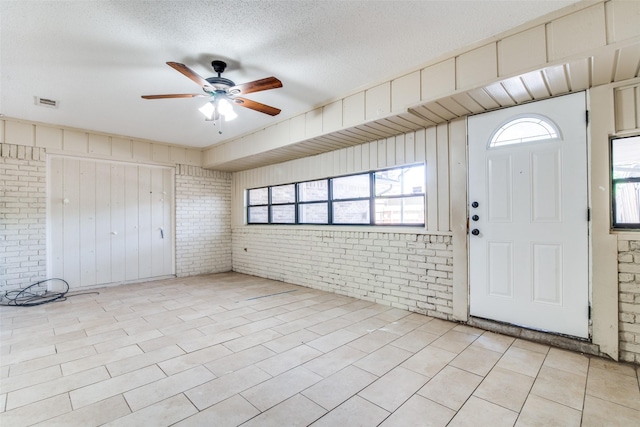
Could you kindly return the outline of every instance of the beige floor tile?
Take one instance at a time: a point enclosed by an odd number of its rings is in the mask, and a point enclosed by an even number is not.
[[[143,338],[137,343],[144,352],[149,352],[161,348],[167,347],[171,345],[177,344],[184,349],[183,346],[193,346],[193,343],[206,336],[201,331],[194,329],[171,335],[163,335],[156,329],[145,332],[143,332],[137,335]],[[109,348],[119,344],[116,342],[107,342],[109,343],[100,344],[105,348]],[[97,348],[98,352],[103,351],[101,348]],[[216,344],[216,342],[212,342],[210,345]]]
[[[601,369],[606,371],[633,377],[636,376],[636,372],[632,366],[618,363],[600,358],[594,357],[590,357],[590,367],[595,368]]]
[[[107,364],[106,366],[111,376],[115,377],[167,360],[180,356],[186,353],[176,345],[170,345],[170,346],[158,349],[145,353]]]
[[[417,392],[420,395],[449,408],[456,411],[460,409],[467,400],[482,381],[483,377],[462,370],[451,366],[446,366],[433,378]]]
[[[358,393],[358,395],[390,412],[394,411],[427,382],[430,378],[400,366],[392,370]]]
[[[112,397],[84,407],[47,420],[37,424],[37,426],[48,427],[90,426],[96,426],[104,424],[121,417],[124,417],[132,412],[121,394]]]
[[[548,353],[543,365],[579,375],[586,376],[589,366],[589,358],[583,355],[564,350],[562,350],[555,348],[551,348]]]
[[[206,367],[218,377],[237,371],[271,357],[276,354],[262,345],[258,345],[236,353],[232,353],[205,364]]]
[[[552,426],[565,427],[580,427],[582,412],[532,394],[527,399],[523,407],[516,423],[516,427],[548,427]]]
[[[518,413],[478,398],[471,396],[467,402],[463,406],[448,425],[450,427],[476,427],[480,426],[503,427],[512,427],[516,421]]]
[[[356,339],[347,344],[350,346],[367,353],[370,353],[376,350],[397,339],[397,335],[382,331],[378,330],[374,330],[374,331],[367,333],[359,338]]]
[[[120,360],[126,359],[144,353],[137,345],[129,345],[115,350],[98,354],[62,364],[61,368],[65,376],[68,375],[108,364]]]
[[[623,427],[636,426],[640,425],[640,411],[635,410],[615,403],[587,395],[585,398],[584,409],[582,417],[582,427],[610,426]]]
[[[356,333],[343,329],[341,329],[323,336],[306,344],[324,353],[326,353],[352,341],[353,341],[361,336]]]
[[[329,411],[355,395],[378,378],[377,376],[353,366],[349,366],[344,369],[320,381],[302,392],[302,394]]]
[[[146,407],[139,411],[135,412],[106,424],[104,426],[113,427],[117,427],[129,426],[133,427],[146,426],[170,426],[198,412],[193,405],[183,394],[179,394],[168,399],[150,406]]]
[[[177,343],[185,352],[189,353],[193,352],[218,344],[224,344],[233,340],[241,338],[240,334],[231,330],[227,330],[216,334],[199,336],[196,338],[180,338]]]
[[[519,348],[543,354],[547,354],[550,348],[548,345],[533,342],[521,339],[517,339],[513,342],[512,347]]]
[[[55,365],[36,371],[26,373],[19,375],[14,375],[8,378],[3,379],[0,383],[0,393],[4,394],[23,388],[38,384],[62,377],[62,373],[59,365]]]
[[[301,345],[292,349],[271,357],[255,364],[256,366],[273,376],[275,376],[300,365],[317,357],[323,354],[319,351],[306,345]]]
[[[63,393],[92,384],[99,383],[110,378],[107,370],[103,367],[98,367],[75,374],[62,377],[42,383],[24,388],[8,393],[7,398],[7,410],[9,410],[48,398]]]
[[[533,378],[516,372],[496,367],[488,374],[472,395],[514,411],[519,412],[522,408],[534,382]]]
[[[503,354],[493,351],[478,347],[469,346],[464,350],[450,362],[450,365],[467,371],[475,374],[484,376],[491,370]]]
[[[204,365],[211,362],[233,353],[225,347],[221,345],[214,345],[189,353],[180,355],[163,361],[157,362],[159,367],[169,376],[200,365]]]
[[[441,319],[433,319],[420,327],[419,326],[418,330],[428,332],[440,336],[444,334],[455,327],[456,325],[455,323],[446,321]]]
[[[543,353],[517,347],[513,344],[504,354],[498,362],[496,366],[533,377],[536,377],[545,358],[546,353]]]
[[[283,335],[270,329],[259,331],[254,333],[224,342],[223,345],[229,349],[234,352],[238,352],[263,343],[273,340],[282,336]]]
[[[376,317],[369,317],[369,318],[356,322],[345,328],[345,329],[356,333],[360,335],[365,335],[370,334],[385,327],[389,322],[383,320]]]
[[[366,356],[354,363],[354,365],[371,373],[377,376],[381,376],[402,363],[410,357],[411,357],[413,353],[394,346],[391,344],[381,348]]]
[[[120,376],[101,381],[101,382],[83,387],[78,387],[70,392],[70,396],[74,409],[82,407],[127,391],[158,380],[165,377],[164,373],[155,365],[152,365]]]
[[[311,326],[306,329],[319,335],[326,335],[330,333],[347,327],[354,323],[350,321],[339,317],[335,317]]]
[[[367,427],[376,426],[389,416],[389,412],[358,396],[355,396],[350,399],[312,424],[313,427],[334,427],[338,426],[361,427]]]
[[[392,333],[399,336],[403,336],[413,331],[424,324],[424,323],[413,320],[406,320],[409,316],[407,317],[387,324],[379,330]]]
[[[251,323],[250,320],[242,316],[238,316],[227,319],[221,322],[216,322],[211,319],[214,323],[204,326],[197,328],[200,331],[206,335],[210,336],[219,334],[225,331],[231,330],[234,328]],[[236,336],[241,336],[241,333],[235,333]]]
[[[0,414],[0,425],[3,427],[22,427],[32,425],[53,418],[71,411],[72,407],[67,393],[63,393],[13,410],[9,410]]]
[[[244,336],[267,329],[277,326],[285,322],[285,321],[279,319],[274,317],[270,317],[272,318],[268,318],[256,321],[249,322],[243,325],[233,328],[232,331],[236,332],[242,336]]]
[[[184,393],[199,410],[202,410],[231,397],[271,378],[267,373],[254,366],[250,366],[215,379],[194,388]]]
[[[56,350],[56,345],[51,344],[46,346],[38,347],[4,355],[0,359],[0,366],[6,366],[16,364],[29,361],[40,358],[44,356],[52,355],[58,352],[65,351],[63,350]],[[57,345],[63,345],[63,343]]]
[[[308,342],[316,339],[320,337],[320,335],[305,329],[303,329],[270,341],[262,345],[277,353],[281,353]]]
[[[56,344],[56,351],[59,353],[65,352],[87,346],[91,345],[94,346],[100,343],[120,338],[127,338],[128,336],[124,330],[120,329],[111,331],[65,342]],[[98,349],[95,350],[99,352]]]
[[[244,427],[305,427],[325,414],[326,411],[321,407],[303,396],[297,394],[289,399],[273,407],[242,425]]]
[[[304,367],[325,378],[354,363],[366,356],[366,353],[348,346],[342,346],[310,361],[304,364]]]
[[[227,427],[236,427],[259,414],[261,412],[239,395],[234,396],[195,414],[174,425],[176,427],[199,427],[204,426]]]
[[[124,396],[132,411],[137,411],[142,408],[156,403],[211,380],[216,376],[203,366],[200,365],[193,368],[142,386],[124,393]]]
[[[570,407],[578,410],[582,410],[586,384],[586,377],[570,373],[560,370],[543,366],[532,387],[531,393],[544,398]]]
[[[6,400],[7,396],[4,392],[3,394],[0,394],[0,413],[3,412],[5,412],[6,408]]]
[[[303,367],[298,367],[272,378],[241,393],[243,397],[259,410],[264,411],[289,398],[316,383],[322,380],[322,377]]]
[[[514,338],[487,331],[483,334],[476,340],[471,345],[501,353],[505,353],[515,340]]]
[[[436,347],[455,353],[460,353],[479,337],[478,336],[463,333],[452,329],[452,330],[446,332],[436,340],[430,344],[432,347]]]
[[[11,365],[10,371],[10,376],[19,375],[30,372],[61,364],[71,360],[77,360],[97,353],[93,346],[89,346],[65,352],[60,352]]]
[[[454,411],[418,395],[414,395],[383,422],[379,427],[442,427],[446,426],[456,413]]]
[[[458,354],[429,345],[405,361],[401,366],[412,370],[428,377],[433,377],[452,360],[458,355]]]
[[[612,402],[636,410],[640,410],[640,391],[637,378],[619,373],[613,370],[607,370],[594,367],[590,367],[588,376],[586,392],[588,395]]]
[[[398,347],[411,352],[416,352],[422,349],[437,339],[438,339],[438,335],[423,331],[412,330],[394,341],[392,343],[393,346]]]

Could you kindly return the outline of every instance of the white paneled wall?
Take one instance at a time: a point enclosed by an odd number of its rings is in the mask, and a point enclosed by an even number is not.
[[[173,169],[169,168],[55,156],[50,159],[48,171],[49,193],[48,205],[49,209],[49,251],[48,276],[63,278],[73,287],[82,287],[166,276],[174,273],[173,246],[174,235],[173,230]]]
[[[635,84],[614,89],[615,111],[615,127],[616,133],[632,132],[640,129],[640,84]]]
[[[416,163],[426,163],[426,227],[418,232],[451,232],[450,206],[449,135],[451,126],[464,127],[464,121],[458,121],[453,123],[445,124],[367,143],[287,162],[240,172],[233,173],[233,196],[232,225],[237,226],[245,224],[244,191],[249,188],[310,180],[373,170],[388,167]],[[464,139],[466,133],[462,132],[458,136]]]

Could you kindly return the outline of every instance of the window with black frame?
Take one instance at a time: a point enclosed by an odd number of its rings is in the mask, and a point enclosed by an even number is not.
[[[336,225],[397,225],[424,226],[425,218],[425,164],[418,164],[337,177],[273,186],[257,188],[247,190],[247,224],[313,224]]]
[[[611,162],[612,184],[612,227],[620,229],[640,229],[640,136],[632,136],[630,137],[619,137],[611,138]]]

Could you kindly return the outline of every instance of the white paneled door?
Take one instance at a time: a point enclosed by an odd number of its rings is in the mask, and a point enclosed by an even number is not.
[[[473,116],[468,121],[469,142],[470,315],[546,331],[587,338],[589,324],[587,161],[586,130],[586,102],[584,92]]]
[[[173,170],[169,168],[57,156],[51,156],[49,169],[48,276],[66,280],[72,288],[138,280],[174,274],[173,209],[174,190]]]

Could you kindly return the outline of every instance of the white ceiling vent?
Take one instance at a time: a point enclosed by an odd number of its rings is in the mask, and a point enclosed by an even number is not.
[[[58,106],[58,101],[46,98],[36,97],[35,98],[36,105],[51,108],[57,108]]]

